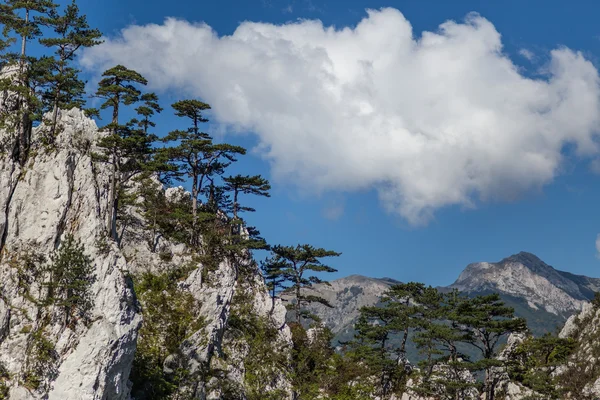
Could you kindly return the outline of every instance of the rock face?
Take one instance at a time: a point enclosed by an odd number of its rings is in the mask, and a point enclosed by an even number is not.
[[[140,272],[158,270],[165,265],[159,254],[170,253],[171,265],[190,261],[186,247],[158,239],[158,252],[151,252],[138,227],[133,226],[125,232],[122,249],[106,238],[106,207],[108,196],[108,176],[92,160],[94,142],[100,134],[94,122],[77,109],[60,113],[60,133],[51,147],[46,146],[44,140],[47,130],[43,125],[33,129],[30,156],[23,168],[5,151],[0,159],[0,394],[16,400],[44,399],[57,400],[129,400],[131,387],[129,379],[139,331],[143,317],[129,276]],[[273,306],[258,271],[254,271],[254,278],[242,288],[238,287],[236,270],[229,260],[223,260],[216,270],[204,275],[210,284],[203,283],[203,265],[197,264],[181,286],[198,300],[205,326],[185,341],[182,351],[188,365],[197,369],[210,365],[228,343],[224,337],[234,294],[245,289],[254,313],[267,319],[279,329],[278,341],[289,345],[290,334],[285,322],[285,308],[278,302]],[[44,280],[36,271],[49,262],[49,257],[60,245],[68,233],[80,241],[93,264],[95,280],[92,286],[93,307],[89,324],[65,324],[56,309],[41,311],[39,296],[45,291]],[[243,345],[228,351],[229,361],[221,361],[222,366],[239,385],[243,386]],[[33,377],[30,369],[40,343],[44,344],[51,360],[44,363],[44,372]],[[205,388],[200,381],[184,389],[195,398],[202,399],[219,398],[219,393]],[[12,147],[10,135],[0,133],[1,148],[9,152]],[[282,378],[275,377],[273,385],[277,388],[287,388],[290,384]],[[180,189],[171,189],[168,195],[184,195]]]
[[[450,287],[469,293],[476,292],[497,292],[507,295],[524,299],[529,307],[533,309],[540,309],[558,316],[567,317],[580,311],[584,303],[593,297],[594,292],[600,288],[600,279],[588,278],[556,270],[531,253],[522,252],[495,263],[482,262],[470,264]]]
[[[97,244],[104,234],[106,179],[102,174],[95,173],[88,150],[97,132],[96,124],[77,109],[61,114],[60,124],[65,128],[56,139],[56,149],[45,152],[40,140],[43,127],[33,131],[32,155],[23,169],[4,154],[0,166],[0,178],[2,182],[0,196],[0,230],[2,234],[0,270],[0,320],[4,322],[0,346],[0,361],[10,375],[9,386],[11,399],[29,399],[42,398],[47,390],[49,399],[126,399],[128,395],[128,374],[134,353],[137,334],[141,321],[131,283],[124,273],[127,262],[113,243],[100,250]],[[39,309],[31,297],[42,288],[34,282],[30,288],[24,288],[23,281],[31,277],[33,265],[27,265],[35,258],[47,258],[60,244],[66,233],[70,233],[83,244],[95,267],[95,282],[92,287],[94,302],[90,327],[69,327],[52,317],[45,326],[35,317]],[[54,344],[55,358],[38,390],[27,384],[26,377],[28,350],[32,345],[32,333],[43,329],[43,335]]]
[[[571,383],[574,388],[570,396],[581,400],[596,399],[600,396],[600,342],[598,339],[600,336],[600,308],[596,305],[588,303],[580,314],[570,317],[560,333],[559,336],[563,338],[572,338],[576,340],[577,344],[575,351],[569,358],[567,364],[559,369],[556,374],[561,375],[563,380]]]

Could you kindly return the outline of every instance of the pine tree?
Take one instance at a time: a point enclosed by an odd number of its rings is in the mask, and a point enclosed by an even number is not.
[[[90,29],[85,15],[80,15],[78,7],[74,1],[66,6],[62,15],[54,8],[49,11],[47,16],[43,16],[37,20],[42,25],[52,29],[57,37],[39,39],[44,47],[55,49],[55,57],[47,57],[47,64],[45,80],[46,88],[42,96],[45,101],[48,110],[52,111],[51,125],[53,134],[56,134],[57,115],[59,109],[69,109],[75,107],[81,107],[85,102],[82,97],[85,93],[85,83],[79,79],[78,75],[80,71],[69,65],[74,61],[77,51],[82,48],[95,46],[101,43],[101,32],[96,29]]]
[[[94,303],[91,291],[91,286],[95,280],[93,273],[94,267],[92,261],[85,253],[84,246],[71,235],[67,235],[58,249],[50,256],[51,262],[49,269],[51,277],[48,287],[48,301],[52,304],[63,308],[66,326],[76,318],[85,322],[89,321],[89,315]]]
[[[176,165],[175,170],[179,172],[170,174],[180,180],[184,175],[191,179],[192,193],[192,209],[194,228],[196,228],[198,217],[198,206],[199,196],[203,191],[206,181],[210,180],[212,189],[209,203],[214,202],[215,189],[213,176],[223,174],[225,169],[232,163],[236,161],[236,156],[247,152],[244,148],[227,144],[214,144],[209,134],[200,131],[200,124],[209,121],[203,116],[203,112],[211,108],[208,104],[195,100],[183,100],[175,103],[171,106],[176,110],[176,115],[190,120],[191,126],[185,130],[175,130],[162,139],[164,143],[175,142],[179,143],[162,151],[162,158]],[[192,243],[196,242],[196,237],[192,237]]]
[[[455,313],[456,307],[463,298],[458,291],[454,290],[444,295],[437,293],[420,299],[425,310],[416,330],[413,340],[420,352],[425,357],[420,362],[422,382],[414,391],[425,397],[439,396],[443,400],[454,400],[466,398],[468,391],[474,387],[476,383],[464,379],[465,373],[471,367],[468,356],[459,350],[460,343],[470,343],[471,335],[449,320]]]
[[[146,85],[147,81],[142,75],[121,65],[118,65],[102,73],[104,78],[100,81],[96,96],[105,99],[101,109],[112,108],[112,122],[103,128],[108,134],[99,141],[98,146],[104,150],[104,154],[98,156],[97,160],[107,163],[111,166],[109,202],[107,216],[107,226],[109,234],[115,241],[119,241],[116,222],[119,202],[120,183],[127,181],[141,169],[139,167],[150,152],[151,139],[141,131],[133,129],[129,126],[119,124],[120,105],[130,105],[139,101],[141,92],[135,85]],[[124,170],[126,162],[128,170]]]
[[[378,382],[375,394],[384,399],[402,387],[405,376],[404,365],[400,366],[393,354],[398,352],[393,348],[392,339],[395,335],[403,331],[407,323],[404,311],[399,316],[398,309],[389,308],[390,303],[384,303],[383,307],[361,307],[360,315],[355,326],[355,340],[352,344],[351,356],[354,358],[354,362],[361,363],[367,366],[367,379],[374,376]]]
[[[487,400],[494,400],[497,381],[493,374],[493,369],[502,365],[502,362],[496,359],[499,341],[504,337],[512,333],[522,332],[527,329],[525,320],[521,318],[515,318],[513,308],[505,306],[498,294],[476,296],[470,299],[462,299],[457,305],[454,312],[448,318],[462,328],[468,336],[468,344],[477,349],[481,356],[480,360],[473,364],[473,369],[485,370],[484,391]]]
[[[384,293],[378,306],[361,308],[359,320],[355,326],[357,333],[353,344],[353,356],[360,362],[366,363],[369,367],[371,374],[379,377],[378,394],[384,398],[402,389],[407,377],[407,371],[406,347],[410,331],[425,329],[425,320],[432,318],[439,305],[442,297],[435,288],[428,287],[420,283],[410,282],[405,284],[398,284],[394,285]]]
[[[33,71],[40,71],[30,66],[38,60],[27,55],[27,43],[43,34],[40,25],[40,18],[48,14],[58,6],[50,0],[4,0],[0,8],[0,22],[3,26],[3,35],[2,46],[6,49],[8,44],[15,43],[18,38],[21,42],[20,53],[7,52],[2,55],[3,66],[17,66],[14,70],[0,81],[0,90],[15,94],[15,103],[12,110],[2,116],[2,127],[16,134],[15,145],[12,152],[14,158],[18,159],[21,165],[25,164],[30,144],[30,139],[32,124],[37,115],[41,114],[41,103],[32,89]]]
[[[287,263],[284,259],[274,257],[270,257],[261,262],[261,271],[272,300],[271,313],[274,310],[275,302],[282,290],[286,288],[285,284],[287,280],[284,273]]]
[[[248,176],[236,175],[223,178],[225,183],[224,187],[225,191],[233,193],[233,202],[231,206],[231,211],[233,215],[233,224],[235,224],[231,227],[236,229],[236,234],[240,234],[241,222],[238,215],[241,212],[253,212],[256,210],[246,206],[241,206],[239,200],[239,194],[249,194],[266,197],[270,197],[269,191],[271,187],[267,180],[259,175],[253,176]]]
[[[145,134],[149,134],[148,133],[149,128],[154,128],[156,125],[150,118],[156,114],[162,112],[163,108],[159,106],[158,100],[158,96],[154,93],[146,93],[140,96],[140,100],[144,103],[135,109],[136,113],[140,116],[140,120],[135,119],[131,121],[136,124],[139,128],[143,130]]]
[[[401,337],[401,343],[397,351],[397,357],[399,361],[406,358],[406,346],[408,339],[410,329],[415,329],[419,327],[424,315],[427,311],[425,307],[426,301],[430,304],[438,299],[438,294],[436,288],[428,287],[421,283],[413,282],[402,284],[396,284],[386,291],[382,299],[385,307],[390,309],[396,317],[396,325],[402,326]],[[433,307],[438,306],[435,303]]]
[[[272,270],[274,278],[280,277],[279,280],[284,279],[289,284],[290,292],[294,299],[291,308],[293,309],[296,324],[301,325],[302,319],[311,320],[318,320],[318,318],[307,310],[304,307],[311,303],[319,303],[329,307],[332,306],[323,298],[313,294],[305,294],[306,290],[311,288],[315,284],[323,283],[327,285],[327,281],[321,279],[316,276],[306,276],[309,272],[326,273],[338,272],[337,270],[322,263],[321,258],[336,257],[341,255],[341,253],[321,248],[316,248],[307,244],[294,246],[282,246],[278,245],[271,248],[272,256],[269,262],[278,266],[277,270]]]

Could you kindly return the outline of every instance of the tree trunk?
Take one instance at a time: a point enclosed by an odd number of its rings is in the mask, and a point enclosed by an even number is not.
[[[120,161],[118,157],[113,150],[113,164],[111,180],[111,185],[110,202],[109,206],[110,210],[109,215],[109,234],[112,238],[112,239],[118,243],[118,236],[116,224],[117,218],[118,206],[117,179],[120,173],[118,164]]]
[[[23,66],[25,61],[27,39],[25,35],[22,36],[21,56],[21,66]],[[29,11],[27,8],[25,11],[25,15],[24,19],[26,24],[30,23],[29,22]]]
[[[54,96],[52,120],[52,132],[53,138],[56,134],[57,119],[58,111],[58,106],[61,87],[60,89],[60,84],[57,84],[57,85]],[[61,65],[59,75],[62,77],[64,74],[64,65],[61,61]]]
[[[409,332],[408,325],[407,325],[404,330],[403,338],[401,344],[399,352],[400,351],[404,356],[406,353],[406,345]]]
[[[198,175],[194,171],[192,186],[192,213],[193,217],[192,226],[192,231],[191,240],[192,244],[196,244],[197,234],[197,220],[198,198],[198,193],[197,189]]]
[[[19,161],[22,166],[25,164],[28,144],[27,139],[28,112],[29,112],[28,102],[21,99],[22,104],[21,106],[22,114],[19,126]],[[23,34],[22,39],[21,54],[19,66],[20,66],[20,79],[22,79],[21,83],[26,89],[28,86],[25,75],[26,51],[27,37]],[[24,19],[26,24],[29,23],[29,10],[26,9]]]
[[[296,287],[295,289],[296,293],[296,297],[295,312],[296,322],[299,326],[301,324],[300,305],[300,281],[297,277],[296,282]]]
[[[494,400],[495,395],[493,381],[492,372],[490,368],[486,369],[485,381],[486,393],[486,400]]]
[[[237,187],[234,191],[234,200],[233,209],[234,219],[237,220],[238,206],[238,191]]]
[[[108,218],[107,225],[108,234],[113,240],[118,241],[116,226],[118,204],[117,193],[117,177],[119,172],[118,163],[119,162],[116,150],[113,145],[111,157],[112,171],[111,170],[110,188],[109,201],[107,209]],[[111,130],[112,136],[117,134],[118,117],[119,113],[119,104],[120,100],[117,96],[113,101],[113,111],[112,122],[113,126]]]

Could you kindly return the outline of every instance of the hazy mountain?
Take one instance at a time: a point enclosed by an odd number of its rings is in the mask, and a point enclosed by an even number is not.
[[[343,340],[351,338],[353,334],[353,326],[359,314],[359,309],[364,306],[372,306],[378,302],[382,294],[392,285],[399,282],[389,278],[384,278],[380,279],[367,277],[359,275],[352,275],[344,278],[331,281],[329,285],[321,284],[315,286],[312,293],[326,299],[334,308],[331,308],[318,304],[311,305],[311,310],[322,319],[323,323],[332,329],[338,339]]]

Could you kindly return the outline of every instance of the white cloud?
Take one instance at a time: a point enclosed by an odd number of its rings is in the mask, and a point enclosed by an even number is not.
[[[596,247],[597,257],[600,258],[600,234],[598,234],[596,240],[595,245]]]
[[[323,26],[320,21],[306,20],[280,25],[243,22],[231,36],[219,36],[208,26],[169,18],[161,25],[130,26],[102,45],[84,52],[82,66],[97,71],[120,62],[146,75],[155,90],[178,90],[182,96],[198,96],[213,106],[215,120],[234,130],[251,131],[260,137],[260,151],[271,161],[275,177],[298,185],[301,189],[347,191],[375,188],[387,208],[414,223],[427,222],[438,208],[454,205],[472,207],[479,201],[511,199],[550,182],[560,170],[563,145],[575,143],[579,155],[594,155],[599,151],[594,137],[599,121],[599,79],[595,67],[580,54],[563,47],[551,52],[545,80],[526,78],[502,51],[501,37],[492,24],[478,15],[469,15],[463,23],[444,22],[437,32],[424,32],[416,38],[408,21],[395,9],[372,11],[354,28],[337,29]]]
[[[525,58],[529,61],[533,61],[535,58],[535,54],[531,51],[527,49],[524,48],[519,51],[519,54]]]

